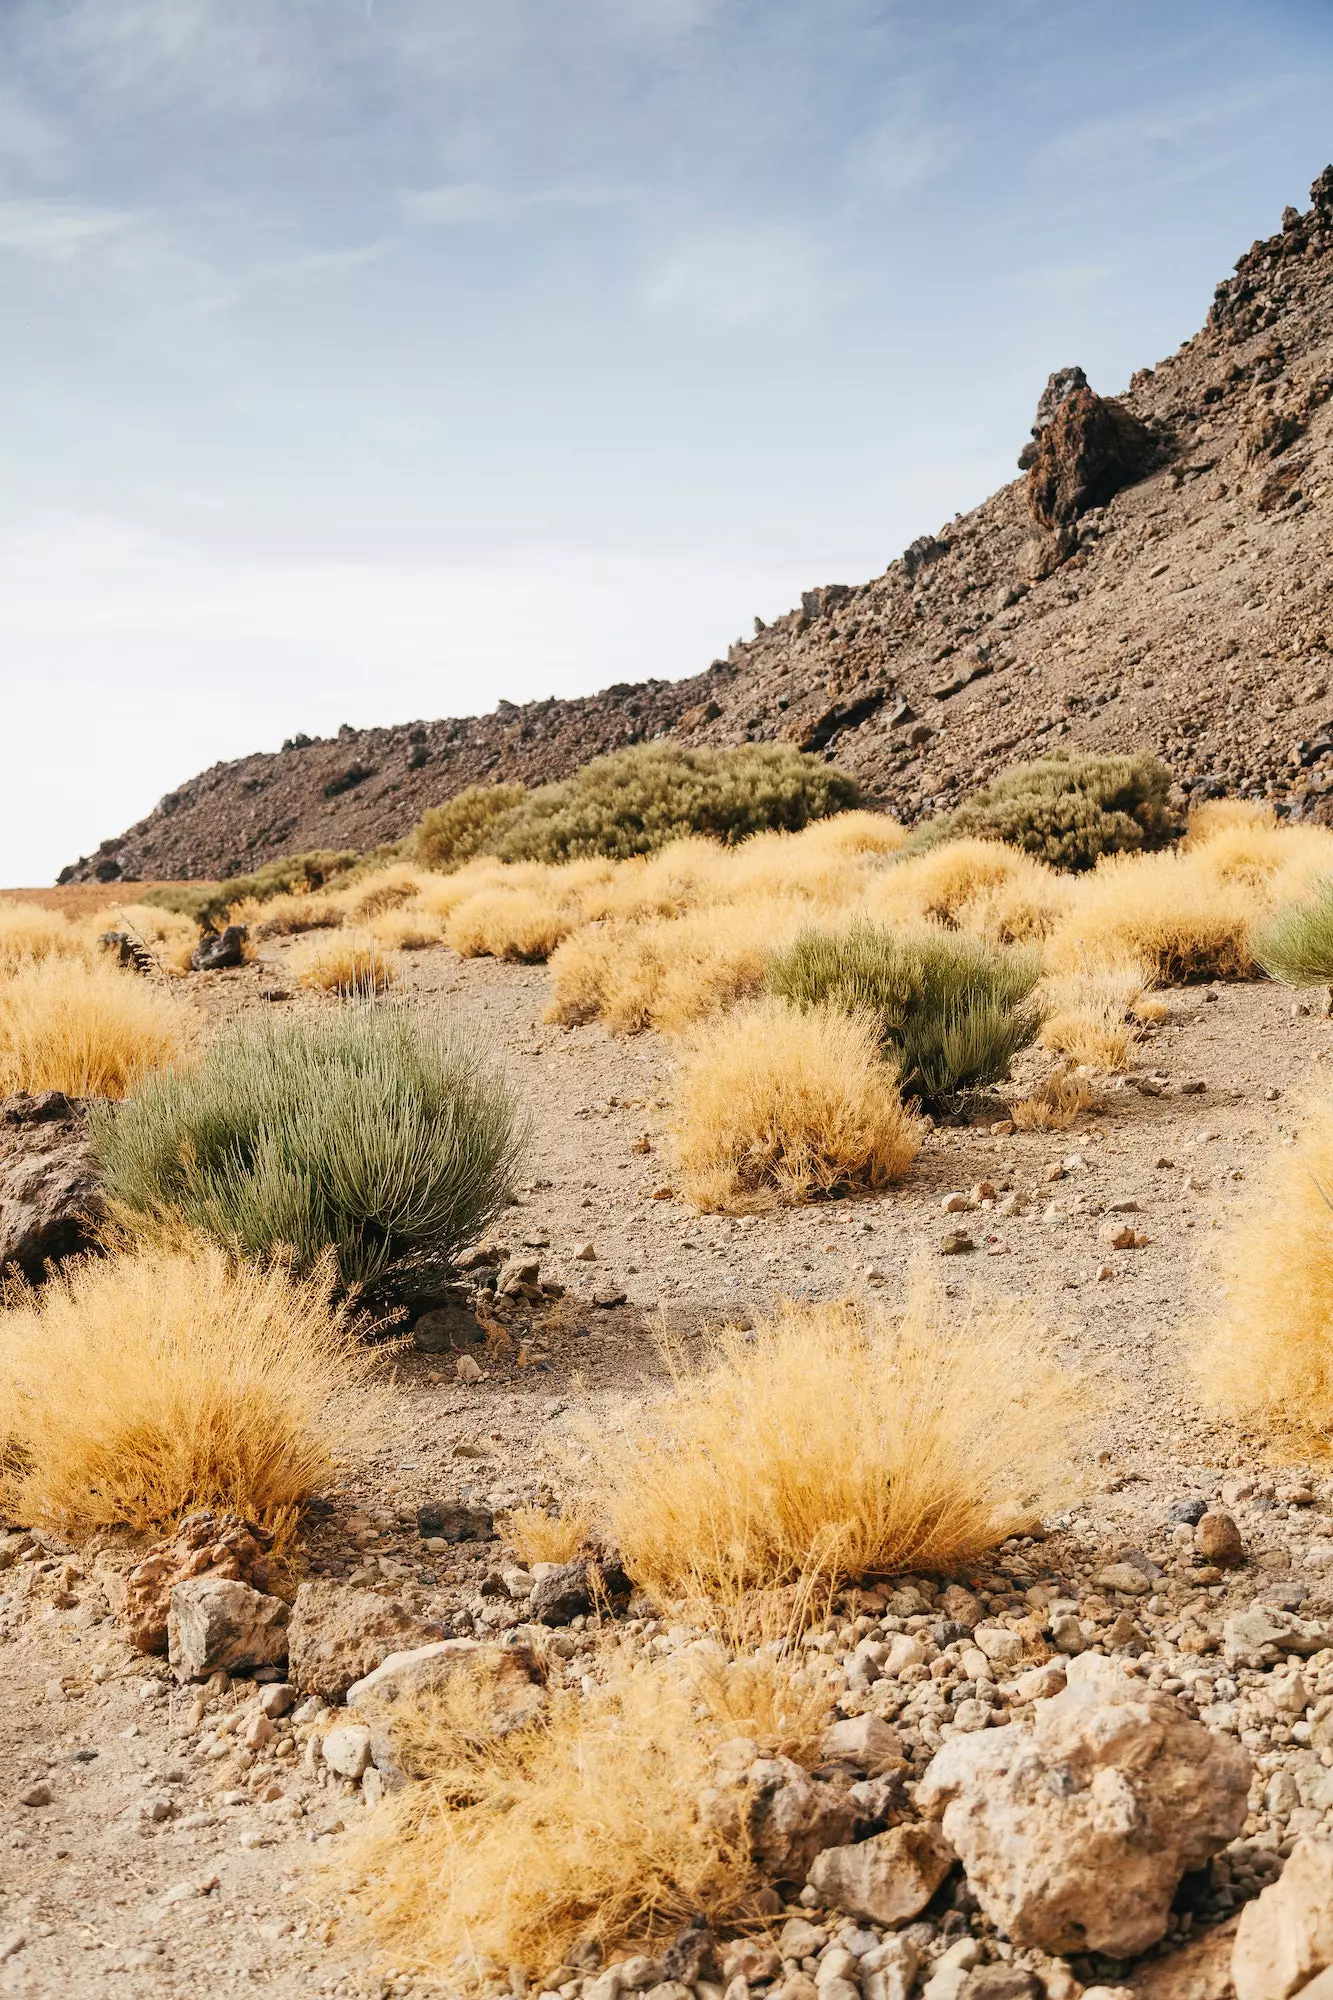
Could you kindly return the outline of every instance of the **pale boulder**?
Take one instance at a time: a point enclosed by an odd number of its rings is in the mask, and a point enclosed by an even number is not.
[[[807,1881],[826,1904],[860,1920],[895,1927],[908,1923],[922,1911],[954,1864],[956,1854],[937,1826],[906,1823],[865,1841],[828,1848],[814,1856]]]
[[[168,1657],[179,1681],[201,1680],[218,1671],[237,1672],[281,1664],[287,1658],[289,1609],[286,1603],[238,1581],[207,1575],[177,1583],[171,1593],[168,1621]]]
[[[1309,1989],[1313,1981],[1333,1964],[1333,1841],[1305,1837],[1297,1842],[1280,1878],[1242,1911],[1232,1958],[1232,1977],[1238,2000],[1283,2000]]]
[[[1183,1873],[1200,1868],[1242,1829],[1251,1766],[1240,1746],[1197,1723],[1174,1698],[1148,1689],[1097,1654],[1071,1661],[1066,1691],[1034,1706],[1032,1722],[954,1737],[936,1754],[917,1792],[918,1809],[942,1819],[943,1831],[963,1861],[970,1887],[987,1916],[1016,1943],[1060,1953],[1096,1951],[1117,1957],[1134,1957],[1156,1942],[1166,1931],[1172,1899]]]

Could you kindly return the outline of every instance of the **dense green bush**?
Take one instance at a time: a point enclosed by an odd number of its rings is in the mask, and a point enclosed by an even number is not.
[[[1168,804],[1172,775],[1162,762],[1148,755],[1052,756],[1012,768],[970,796],[958,809],[917,829],[904,850],[905,854],[968,836],[1003,841],[1054,867],[1074,871],[1091,869],[1106,854],[1147,851],[1168,846],[1179,838],[1184,826]]]
[[[343,878],[361,861],[355,850],[314,850],[272,861],[252,873],[214,882],[174,883],[147,889],[139,897],[140,902],[177,911],[203,926],[222,923],[230,906],[247,898],[264,901],[285,893],[314,891]]]
[[[867,1013],[877,1021],[884,1053],[897,1064],[903,1093],[925,1101],[940,1101],[1003,1080],[1014,1055],[1033,1041],[1041,1023],[1041,1010],[1030,1000],[1041,971],[1035,954],[990,946],[965,934],[925,929],[907,932],[860,921],[841,933],[809,929],[768,962],[767,989],[804,1009],[821,1005]]]
[[[537,788],[494,826],[480,849],[503,860],[557,863],[588,857],[623,859],[652,852],[688,834],[706,835],[730,844],[771,828],[796,832],[809,823],[858,804],[856,781],[836,767],[783,743],[751,744],[732,749],[688,748],[670,740],[615,751],[590,763],[568,779]]]
[[[1251,955],[1271,977],[1296,988],[1333,984],[1333,880],[1318,884],[1314,894],[1305,901],[1284,906],[1252,934],[1249,943]]]
[[[261,1256],[290,1250],[298,1271],[308,1270],[332,1246],[345,1282],[368,1282],[409,1252],[429,1249],[446,1257],[483,1230],[504,1205],[526,1126],[507,1087],[490,1069],[478,1045],[446,1018],[360,1002],[329,1016],[223,1030],[196,1069],[156,1075],[130,1101],[94,1114],[94,1150],[109,1198],[131,1212],[175,1217],[240,1251]]]
[[[468,787],[443,804],[428,809],[410,837],[411,858],[425,867],[442,871],[457,868],[477,854],[528,795],[521,785],[494,784]]]

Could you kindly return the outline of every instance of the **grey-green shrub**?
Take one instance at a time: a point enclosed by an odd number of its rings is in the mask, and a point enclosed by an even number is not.
[[[765,830],[797,831],[813,821],[854,806],[860,801],[856,781],[836,767],[786,744],[750,744],[731,749],[691,748],[667,740],[623,749],[594,760],[569,777],[526,793],[508,810],[498,814],[469,852],[489,854],[503,861],[535,861],[552,864],[590,857],[625,859],[652,852],[687,835],[704,835],[729,844]],[[451,805],[466,806],[464,834],[469,839],[473,819],[488,803],[484,788],[472,788]],[[425,840],[449,838],[451,855],[460,856],[447,806],[436,809],[438,834],[426,832]]]
[[[1250,936],[1250,951],[1255,960],[1272,977],[1292,987],[1300,988],[1326,984],[1333,987],[1333,880],[1317,884],[1314,893],[1304,901],[1282,907]]]
[[[905,855],[965,836],[1005,841],[1053,867],[1071,871],[1089,870],[1106,854],[1150,851],[1173,844],[1183,832],[1183,823],[1169,805],[1172,774],[1162,762],[1148,755],[1051,756],[1014,767],[971,795],[959,808],[918,828],[902,851]]]
[[[271,861],[252,873],[214,882],[184,882],[159,885],[141,892],[139,901],[178,912],[203,926],[221,923],[232,905],[246,899],[265,901],[292,891],[311,892],[345,879],[361,860],[355,850],[313,850]]]
[[[515,811],[527,795],[522,785],[493,784],[469,786],[441,805],[427,809],[410,838],[411,858],[426,867],[441,871],[456,869],[479,853],[504,822],[513,818]]]
[[[263,1256],[289,1251],[298,1270],[308,1270],[331,1246],[345,1283],[368,1282],[409,1253],[427,1250],[448,1256],[484,1229],[504,1205],[527,1126],[512,1096],[475,1041],[445,1016],[358,1002],[326,1017],[227,1028],[212,1042],[197,1068],[150,1077],[137,1096],[93,1115],[94,1154],[109,1198],[131,1212],[177,1218],[243,1253]]]
[[[1031,997],[1040,975],[1040,963],[1032,953],[990,945],[964,934],[928,929],[904,932],[862,921],[839,933],[810,929],[770,960],[765,974],[768,990],[803,1008],[826,1005],[867,1013],[877,1020],[884,1053],[897,1064],[903,1094],[937,1103],[1004,1079],[1014,1055],[1034,1040],[1043,1016]]]

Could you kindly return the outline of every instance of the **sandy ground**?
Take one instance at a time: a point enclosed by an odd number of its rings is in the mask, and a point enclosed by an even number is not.
[[[1132,1071],[1072,1133],[993,1135],[987,1123],[932,1132],[910,1183],[885,1195],[748,1218],[699,1217],[673,1196],[667,1136],[674,1050],[652,1034],[625,1041],[543,1025],[544,971],[456,958],[441,947],[411,956],[407,984],[482,1025],[534,1115],[522,1197],[493,1232],[569,1289],[507,1356],[486,1354],[480,1383],[456,1382],[448,1359],[406,1349],[398,1359],[396,1417],[379,1453],[308,1525],[312,1568],[385,1586],[434,1618],[486,1607],[476,1588],[497,1557],[494,1542],[431,1556],[416,1533],[415,1509],[424,1499],[473,1499],[497,1508],[577,1481],[571,1425],[610,1397],[636,1393],[658,1373],[657,1321],[699,1342],[722,1318],[764,1310],[777,1297],[893,1296],[913,1263],[923,1259],[950,1285],[1035,1299],[1098,1381],[1091,1498],[1064,1531],[1084,1549],[1162,1535],[1166,1505],[1257,1466],[1244,1441],[1200,1413],[1178,1371],[1187,1331],[1209,1311],[1208,1247],[1266,1151],[1292,1133],[1303,1096],[1326,1089],[1333,1027],[1268,984],[1175,991],[1166,1022],[1146,1032]],[[159,1997],[229,1984],[285,1996],[432,1990],[370,1974],[307,1899],[308,1870],[365,1808],[302,1771],[303,1726],[279,1725],[291,1754],[252,1756],[216,1727],[255,1693],[240,1682],[200,1720],[164,1665],[131,1656],[110,1619],[91,1559],[47,1548],[0,1576],[0,1798],[0,1994]],[[267,947],[262,966],[191,980],[191,993],[213,1015],[259,1007],[259,987],[282,984],[283,946]],[[1025,1213],[945,1215],[943,1197],[985,1180],[1029,1198]],[[1257,1564],[1278,1574],[1289,1561],[1282,1509],[1246,1524]],[[1110,1251],[1098,1233],[1124,1202],[1145,1247]],[[975,1251],[945,1258],[941,1239],[960,1225],[973,1235]],[[1249,1601],[1254,1574],[1212,1594]],[[594,1294],[624,1290],[624,1305],[596,1306]]]

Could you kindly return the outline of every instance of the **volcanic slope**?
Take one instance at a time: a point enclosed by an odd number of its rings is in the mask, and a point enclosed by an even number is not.
[[[810,589],[798,606],[690,680],[619,685],[582,700],[506,703],[483,717],[356,731],[218,765],[171,792],[146,818],[64,872],[61,880],[219,877],[310,847],[365,849],[403,834],[426,808],[481,780],[547,781],[612,748],[668,734],[694,745],[780,738],[829,755],[858,776],[868,797],[908,819],[944,806],[1015,758],[1053,749],[1153,749],[1169,762],[1187,791],[1265,795],[1319,818],[1333,812],[1333,167],[1315,183],[1309,211],[1286,210],[1280,233],[1253,246],[1218,290],[1204,329],[1159,367],[1139,370],[1124,397],[1102,400],[1070,369],[1052,378],[1020,479],[912,547],[868,584]]]

